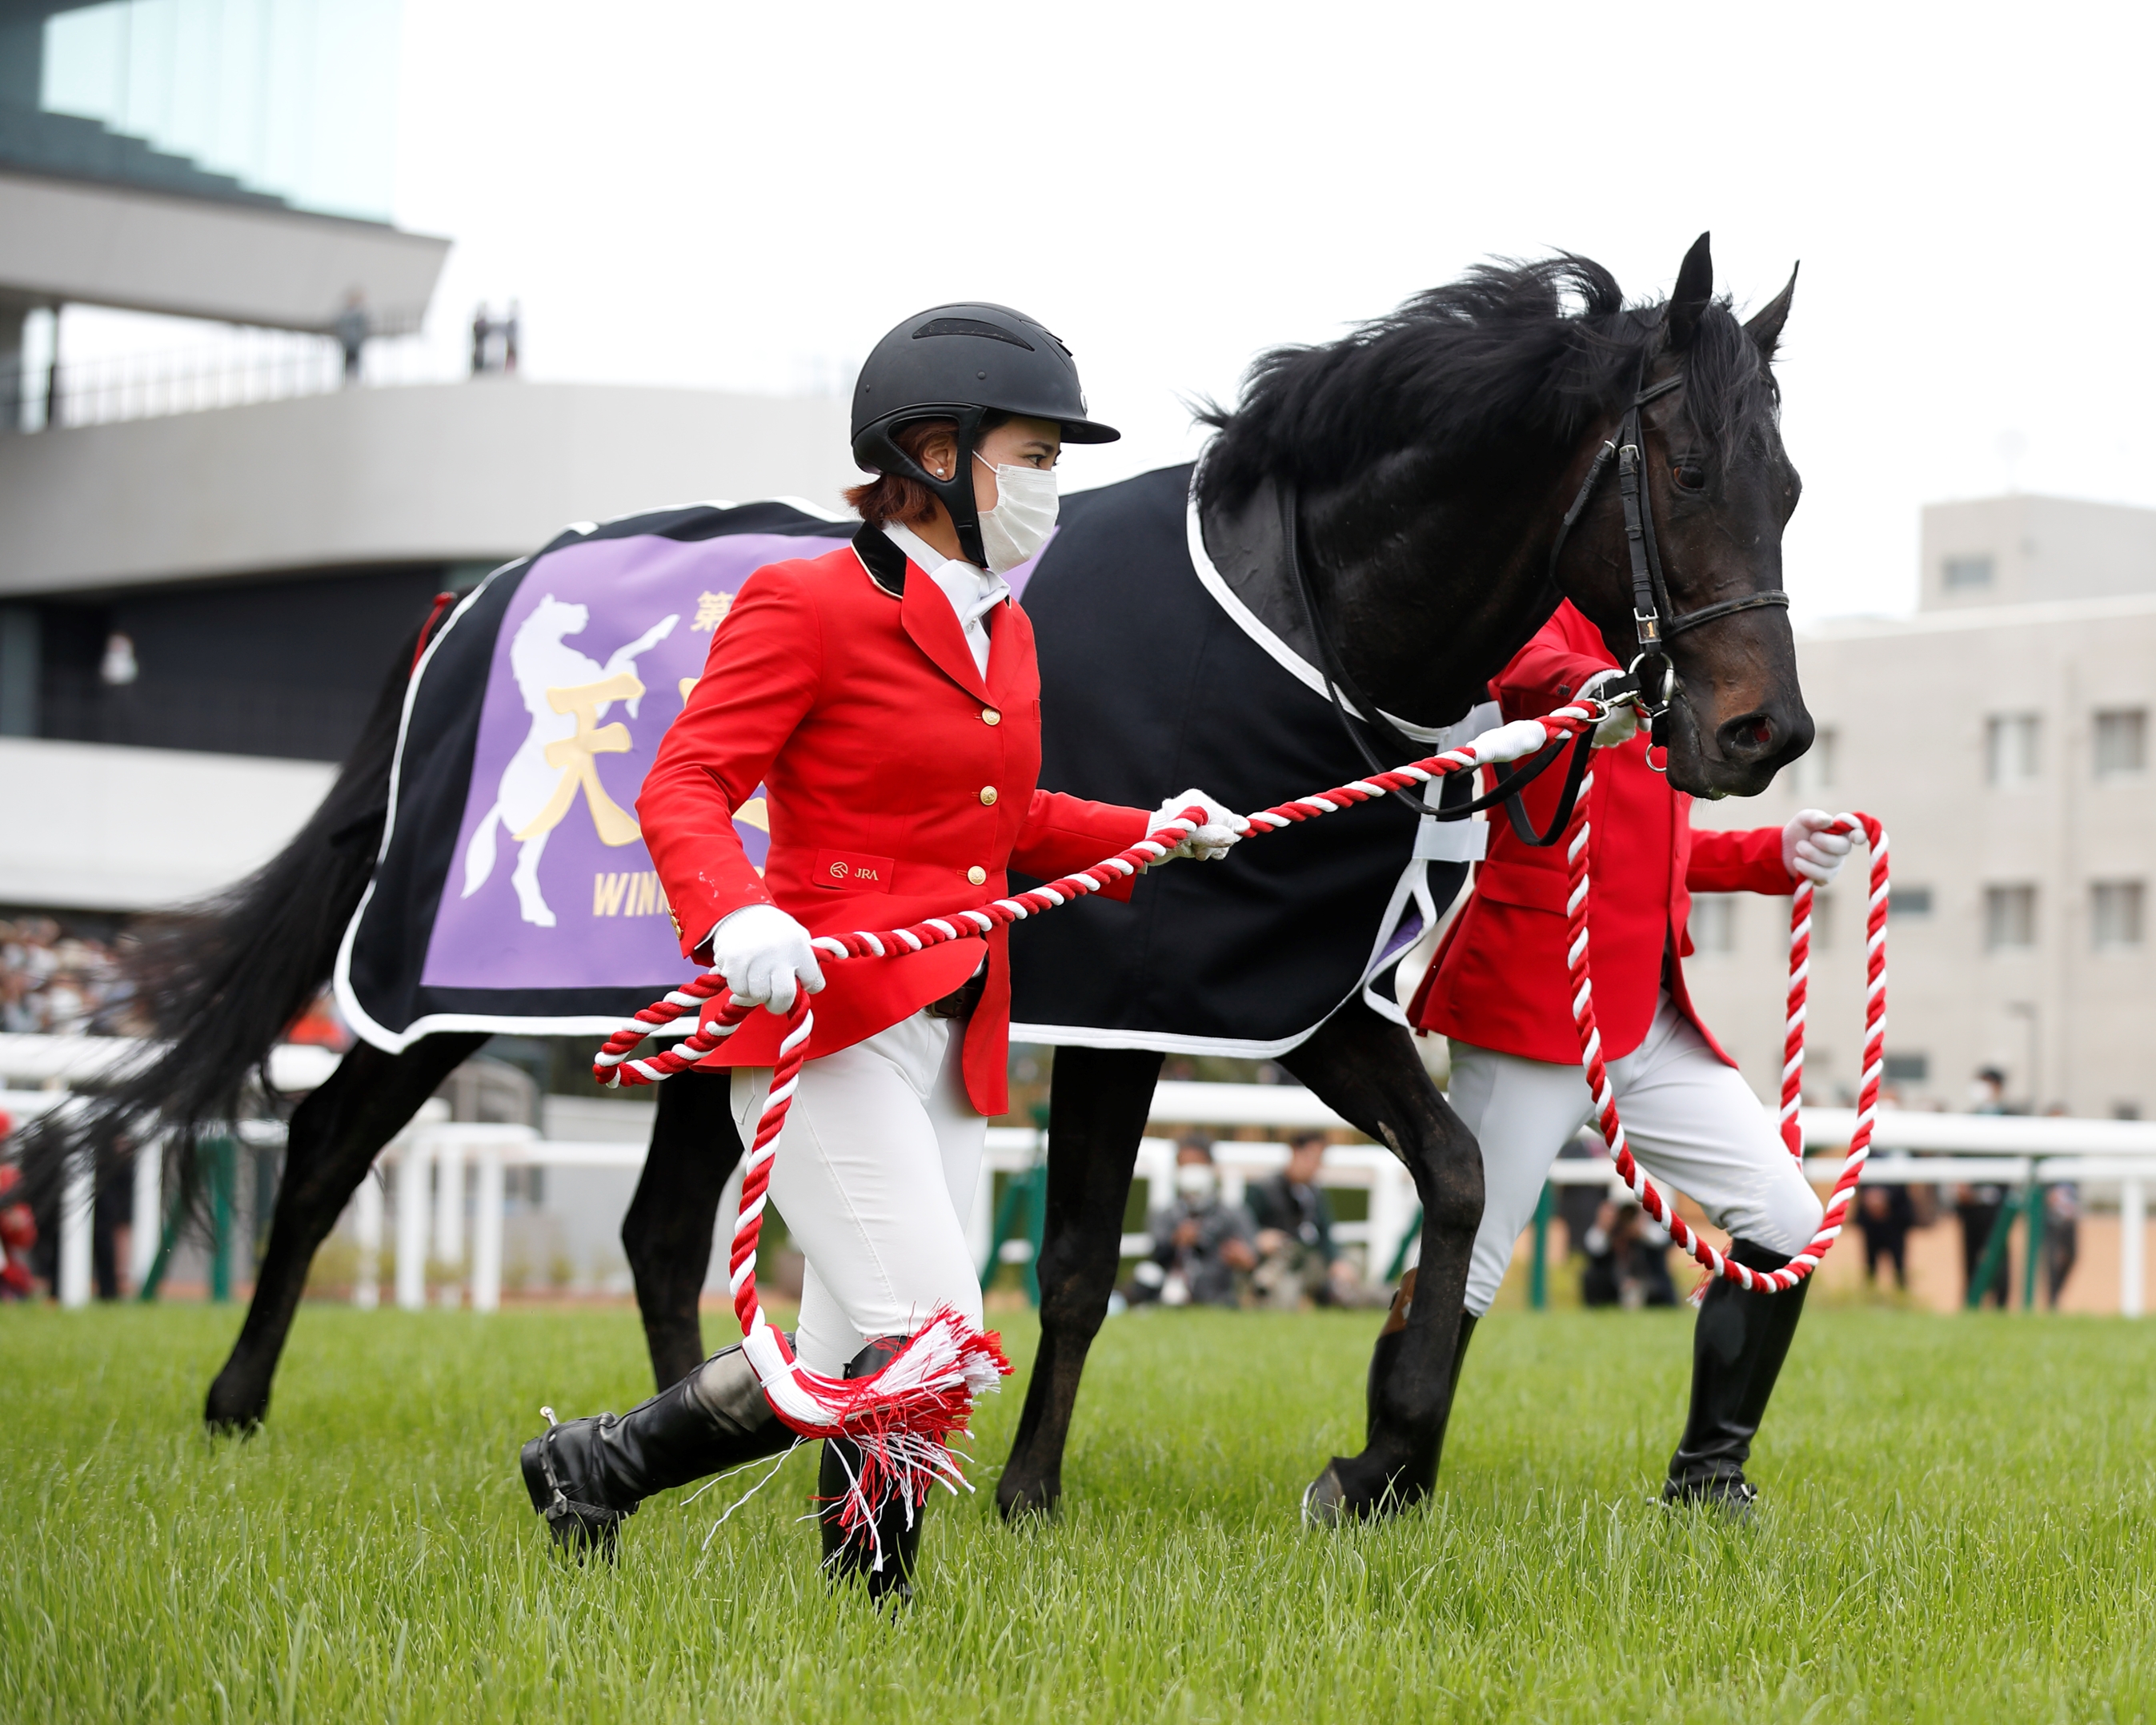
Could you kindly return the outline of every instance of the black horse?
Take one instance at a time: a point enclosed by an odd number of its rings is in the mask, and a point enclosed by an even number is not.
[[[1666,303],[1629,309],[1609,273],[1579,257],[1481,269],[1331,345],[1276,352],[1258,363],[1235,411],[1221,412],[1194,490],[1205,557],[1250,619],[1306,665],[1325,665],[1346,700],[1422,732],[1460,720],[1492,675],[1567,596],[1599,626],[1621,663],[1638,653],[1633,562],[1604,446],[1642,398],[1645,501],[1667,576],[1664,612],[1717,614],[1668,641],[1676,680],[1666,727],[1671,783],[1697,795],[1756,794],[1810,742],[1786,619],[1778,608],[1727,603],[1780,590],[1780,538],[1799,488],[1779,440],[1772,361],[1794,282],[1745,325],[1713,290],[1704,235]],[[34,1140],[32,1172],[48,1178],[84,1137],[103,1143],[151,1114],[180,1137],[226,1115],[246,1074],[321,986],[369,879],[386,817],[409,648],[327,800],[283,855],[223,900],[146,945],[141,975],[175,1040],[89,1113]],[[1480,1151],[1430,1081],[1407,1031],[1368,1004],[1358,951],[1321,1024],[1306,1018],[1282,1063],[1333,1109],[1402,1158],[1424,1205],[1419,1295],[1373,1368],[1365,1450],[1332,1464],[1340,1514],[1361,1515],[1414,1502],[1432,1486],[1454,1379],[1456,1326],[1482,1197]],[[1141,1030],[1124,1046],[1063,1046],[1055,1067],[1040,1352],[998,1501],[1005,1513],[1053,1507],[1081,1368],[1108,1302],[1133,1163],[1163,1055]],[[1188,476],[1172,472],[1069,500],[1064,531],[1026,595],[1041,641],[1050,783],[1079,791],[1113,716],[1181,647],[1146,623],[1158,586],[1134,544],[1189,562],[1178,503]],[[362,1044],[294,1114],[270,1237],[244,1327],[207,1399],[212,1426],[243,1429],[259,1421],[311,1260],[377,1153],[484,1035],[436,1033],[393,1055]],[[662,1086],[649,1158],[623,1229],[658,1384],[674,1383],[704,1357],[697,1308],[721,1188],[739,1154],[723,1080],[687,1074]],[[1357,775],[1359,764],[1305,780],[1294,775],[1341,761],[1344,719],[1306,703],[1286,731],[1229,680],[1180,726],[1173,774],[1254,804]],[[1264,890],[1274,928],[1316,957],[1348,917],[1324,893]],[[1059,615],[1111,608],[1128,646],[1121,666],[1056,650]],[[1125,943],[1118,999],[1162,999],[1173,941]],[[1022,1000],[1055,992],[1054,917],[1016,952]],[[1081,1024],[1101,1015],[1050,1002],[1035,1016]],[[1253,738],[1269,737],[1296,759],[1252,762]],[[1157,901],[1188,945],[1207,925]],[[1367,810],[1301,830],[1345,833]],[[1180,892],[1204,892],[1215,870],[1193,871]],[[1295,834],[1262,841],[1286,857]]]

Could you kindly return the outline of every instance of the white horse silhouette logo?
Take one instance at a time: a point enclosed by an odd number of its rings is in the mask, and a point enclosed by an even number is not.
[[[602,665],[563,641],[588,626],[588,607],[561,602],[548,593],[518,629],[511,644],[510,664],[533,724],[503,772],[495,798],[465,848],[463,897],[470,897],[490,877],[495,862],[497,821],[506,825],[521,849],[511,876],[524,922],[547,928],[557,920],[542,894],[536,873],[549,834],[583,793],[602,842],[615,847],[636,841],[641,834],[633,816],[613,802],[598,779],[596,756],[629,751],[631,738],[624,724],[599,724],[614,700],[624,701],[629,717],[636,718],[644,686],[631,668],[637,658],[670,633],[680,614],[670,614]]]

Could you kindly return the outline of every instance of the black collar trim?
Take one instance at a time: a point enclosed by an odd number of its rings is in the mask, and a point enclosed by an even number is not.
[[[854,536],[851,544],[875,584],[894,598],[903,598],[908,561],[904,553],[879,527],[865,523]]]

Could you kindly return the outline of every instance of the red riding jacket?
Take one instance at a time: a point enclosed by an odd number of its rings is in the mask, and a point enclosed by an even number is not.
[[[916,566],[906,564],[901,598],[880,583],[850,546],[814,559],[773,563],[751,575],[714,636],[703,675],[662,743],[638,798],[638,815],[686,955],[695,957],[723,916],[751,903],[775,903],[817,935],[902,926],[1006,896],[1006,865],[1045,878],[1088,866],[1145,836],[1149,814],[1039,790],[1040,684],[1030,623],[1014,603],[998,605],[987,619],[992,644],[984,680],[946,596]],[[981,964],[984,949],[968,939],[890,959],[824,960],[829,986],[815,997],[811,1058],[834,1052],[886,1029],[963,985]],[[1009,988],[1006,930],[987,937],[984,993],[968,1024],[963,1060],[969,1099],[985,1115],[1005,1111]],[[757,1012],[706,1065],[773,1065],[783,1021]],[[766,788],[771,841],[763,875],[747,861],[732,820],[761,783]]]
[[[1690,1002],[1680,960],[1694,950],[1686,929],[1692,891],[1791,894],[1795,882],[1783,866],[1779,826],[1736,832],[1693,829],[1688,818],[1689,798],[1647,764],[1645,733],[1623,745],[1595,752],[1590,807],[1589,930],[1595,1008],[1606,1060],[1629,1055],[1645,1039],[1665,979],[1675,1004],[1727,1061]],[[1469,901],[1447,933],[1409,1012],[1414,1025],[1483,1048],[1544,1061],[1576,1065],[1580,1056],[1567,982],[1567,860],[1563,840],[1540,850],[1523,845],[1502,816],[1492,820],[1489,848]],[[1565,703],[1594,675],[1616,667],[1597,629],[1566,602],[1491,685],[1507,720],[1538,716]],[[1538,831],[1555,813],[1563,770],[1555,764],[1527,788],[1523,799]]]

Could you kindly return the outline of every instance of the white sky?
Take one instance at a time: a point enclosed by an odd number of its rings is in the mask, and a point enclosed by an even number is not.
[[[1666,290],[1694,234],[1712,229],[1718,285],[1756,306],[1804,260],[1783,366],[1788,443],[1808,485],[1787,548],[1799,616],[1912,605],[1920,503],[2019,488],[2156,506],[2148,292],[2156,276],[2149,137],[2156,13],[2145,4],[1693,7],[1391,3],[984,5],[406,0],[397,210],[402,225],[455,237],[430,336],[448,366],[476,301],[521,297],[530,376],[775,391],[836,390],[883,330],[927,303],[974,296],[1016,304],[1055,328],[1076,351],[1096,413],[1125,429],[1123,443],[1067,459],[1072,489],[1186,458],[1195,449],[1184,398],[1231,393],[1251,356],[1278,341],[1321,340],[1487,255],[1584,251],[1640,296]]]

